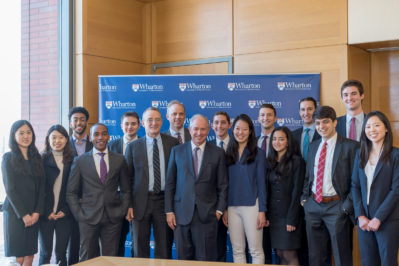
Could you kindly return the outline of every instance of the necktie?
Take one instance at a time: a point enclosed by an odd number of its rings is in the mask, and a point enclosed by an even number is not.
[[[307,156],[309,144],[309,133],[310,129],[308,128],[307,127],[304,131],[304,136],[302,148],[303,153],[303,157],[305,161],[307,160]]]
[[[357,140],[356,127],[356,118],[354,117],[352,117],[350,125],[349,134],[349,138],[356,141]]]
[[[220,148],[224,149],[224,143],[225,142],[221,141],[219,143]]]
[[[325,163],[327,148],[327,142],[325,142],[321,150],[318,163],[317,177],[316,186],[316,200],[319,204],[322,200],[322,196],[323,180],[325,167]]]
[[[194,149],[193,156],[193,162],[195,174],[196,177],[198,177],[199,166],[198,157],[198,153],[199,147],[195,147]]]
[[[264,136],[261,146],[261,149],[265,151],[266,155],[267,155],[267,147],[266,143],[267,145],[267,140],[268,136]]]
[[[182,144],[183,143],[182,138],[179,132],[177,133],[177,137],[179,144]]]
[[[105,184],[106,179],[107,175],[107,166],[104,159],[105,153],[99,153],[97,154],[101,156],[100,163],[100,179],[103,184]]]
[[[160,168],[159,151],[157,143],[157,139],[154,139],[153,146],[153,164],[154,180],[153,192],[158,193],[161,191],[161,177]]]

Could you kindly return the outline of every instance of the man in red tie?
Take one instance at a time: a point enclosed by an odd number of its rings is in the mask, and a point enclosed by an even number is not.
[[[350,245],[350,225],[353,212],[353,206],[350,192],[351,176],[355,154],[360,143],[347,139],[338,135],[335,128],[337,123],[335,110],[331,107],[327,106],[320,106],[316,111],[314,115],[316,125],[316,129],[322,138],[311,143],[309,147],[305,180],[301,203],[305,211],[307,236],[308,240],[310,265],[324,265],[327,254],[327,242],[330,237],[336,266],[343,265],[352,265],[352,253]]]
[[[346,108],[347,112],[344,116],[339,117],[337,120],[337,125],[336,130],[338,134],[344,137],[354,140],[359,141],[360,137],[361,129],[365,115],[363,111],[362,104],[364,97],[364,91],[363,86],[361,82],[357,80],[346,80],[341,87],[341,98]]]

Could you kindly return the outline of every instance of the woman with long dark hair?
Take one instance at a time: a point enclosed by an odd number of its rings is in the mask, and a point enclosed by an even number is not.
[[[358,225],[358,232],[361,260],[362,265],[387,265],[391,266],[398,265],[397,261],[399,244],[399,149],[393,146],[393,137],[391,127],[388,119],[381,111],[372,111],[365,116],[360,139],[361,146],[356,156],[352,176],[352,191],[354,210]]]
[[[54,232],[56,236],[55,251],[56,262],[60,265],[67,265],[66,256],[66,251],[71,230],[71,214],[66,199],[66,189],[71,166],[73,159],[73,153],[69,141],[69,137],[65,128],[60,125],[52,125],[48,131],[45,140],[45,146],[42,156],[45,175],[45,197],[44,212],[40,219],[39,239],[40,241],[40,254],[39,265],[49,263],[52,255]]]
[[[276,249],[283,265],[299,265],[297,254],[296,250],[300,248],[301,242],[301,231],[302,221],[300,213],[300,197],[303,187],[305,168],[303,159],[295,153],[295,143],[290,130],[286,127],[277,127],[272,131],[267,162],[268,160],[268,214],[270,225],[271,244],[272,248]]]
[[[38,220],[40,215],[43,211],[44,195],[44,180],[42,162],[40,155],[35,145],[35,136],[34,131],[30,123],[25,120],[19,120],[13,123],[10,133],[9,144],[11,151],[4,154],[2,164],[2,170],[3,180],[6,192],[6,198],[3,206],[4,214],[4,233],[5,257],[15,256],[17,261],[21,265],[32,265],[34,254],[37,253],[38,227]]]
[[[266,224],[266,159],[264,153],[258,148],[252,120],[245,114],[241,114],[235,118],[232,126],[233,130],[233,134],[231,138],[226,152],[229,180],[228,203],[228,211],[225,211],[223,218],[225,225],[228,226],[233,250],[233,258],[235,263],[246,263],[245,245],[245,239],[247,239],[248,245],[248,249],[251,255],[253,264],[264,264],[264,254],[262,246],[263,228]]]

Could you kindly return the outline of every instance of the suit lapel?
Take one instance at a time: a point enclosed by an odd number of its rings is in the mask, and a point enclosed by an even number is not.
[[[339,157],[341,153],[342,147],[343,146],[339,135],[338,134],[334,152],[332,165],[331,174],[333,180],[334,178],[334,176],[336,167]]]
[[[119,142],[120,150],[120,154],[124,155],[123,154],[123,150],[124,144],[123,136],[121,139],[120,137],[120,144]]]
[[[186,157],[188,161],[188,164],[186,165],[189,165],[190,172],[194,179],[196,179],[196,176],[194,170],[193,159],[192,155],[191,142],[187,142],[186,153]]]
[[[314,168],[317,151],[319,146],[321,142],[321,140],[317,140],[314,145],[311,146],[312,148],[313,149],[309,150],[308,158],[309,157],[313,159],[308,161],[309,166],[306,168],[309,168],[310,173],[310,177],[312,177],[311,181],[313,182],[314,178]]]
[[[88,169],[94,169],[94,174],[93,176],[99,184],[103,185],[100,179],[99,172],[98,174],[97,169],[94,160],[93,155],[93,151],[89,151],[91,152],[87,153],[88,158],[87,159],[87,165]]]
[[[108,171],[106,179],[106,183],[105,181],[106,185],[110,179],[114,176],[113,171],[114,170],[113,166],[116,165],[115,158],[116,160],[115,156],[113,156],[112,152],[108,150]]]
[[[198,176],[197,180],[198,178],[199,180],[199,178],[204,170],[203,170],[206,165],[207,165],[210,151],[209,152],[210,147],[209,149],[209,145],[207,142],[204,148],[204,151],[202,156],[202,160]]]
[[[148,163],[147,148],[146,143],[147,139],[146,136],[137,140],[138,142],[140,139],[139,145],[140,143],[140,147],[139,150],[141,150],[143,155],[142,157],[144,162],[143,162],[145,167],[144,168],[144,173],[146,178],[147,186],[148,188],[149,178],[149,170]]]
[[[382,158],[380,158],[378,162],[373,176],[373,181],[372,181],[373,183],[376,178],[378,174],[381,169],[383,164],[380,159]]]

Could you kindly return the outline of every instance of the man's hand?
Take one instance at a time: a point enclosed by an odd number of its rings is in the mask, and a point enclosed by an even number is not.
[[[380,220],[374,217],[375,218],[372,218],[369,222],[367,227],[368,231],[378,231],[379,228],[381,224]]]
[[[31,217],[32,221],[32,225],[33,225],[38,222],[40,214],[36,212],[35,212],[33,213],[32,213]]]
[[[219,221],[222,215],[223,214],[220,214],[217,210],[216,212],[216,217],[218,221]]]
[[[22,217],[24,218],[22,218],[25,225],[25,227],[29,227],[29,226],[33,225],[32,220],[32,218],[30,214],[26,214],[26,215]]]
[[[225,210],[222,218],[223,220],[224,225],[227,227],[228,227],[228,212],[229,211]]]
[[[358,219],[359,228],[364,231],[366,231],[369,223],[370,221],[367,217],[363,216],[359,216]]]
[[[57,215],[53,212],[48,216],[48,220],[52,220],[53,221],[57,220]]]
[[[175,214],[173,213],[167,213],[166,216],[167,222],[169,226],[172,230],[174,230],[176,226],[176,221]]]
[[[288,225],[286,226],[287,228],[286,227],[287,232],[292,232],[296,230],[296,227],[292,225]]]
[[[129,208],[125,218],[127,221],[131,222],[134,217],[133,210],[133,208]]]
[[[260,212],[258,213],[257,222],[257,229],[262,229],[262,228],[267,226],[265,212]]]

